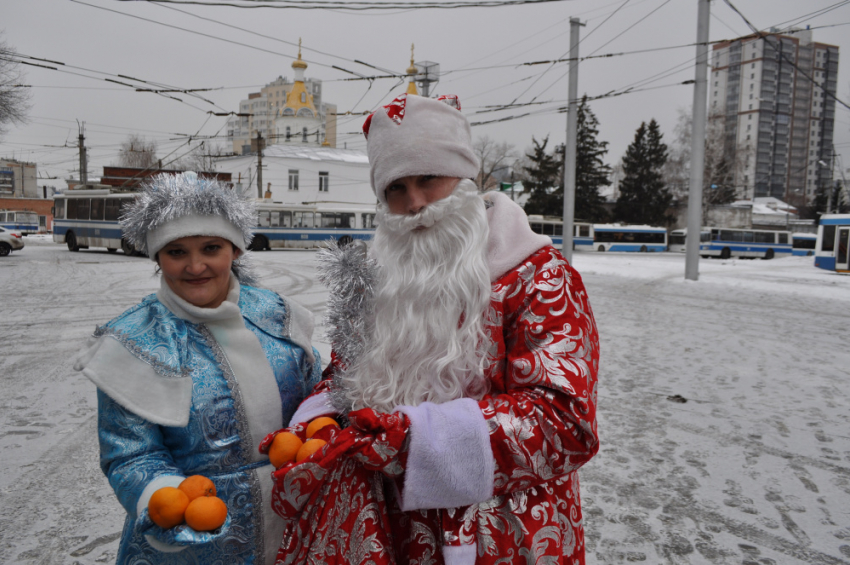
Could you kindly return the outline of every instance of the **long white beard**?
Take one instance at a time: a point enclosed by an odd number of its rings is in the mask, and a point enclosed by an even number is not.
[[[374,298],[374,319],[367,324],[367,340],[363,356],[342,376],[347,396],[355,409],[366,407],[388,412],[398,405],[417,405],[425,401],[440,403],[463,397],[479,398],[489,390],[483,367],[490,340],[484,330],[484,317],[490,301],[490,279],[486,255],[489,230],[483,202],[471,180],[461,180],[451,196],[429,205],[417,216],[394,215],[382,208],[378,213],[378,226],[370,253],[380,267]],[[425,229],[413,229],[419,226],[430,226]]]

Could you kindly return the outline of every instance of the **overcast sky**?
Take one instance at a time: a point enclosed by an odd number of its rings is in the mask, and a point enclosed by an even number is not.
[[[565,57],[569,48],[569,18],[582,20],[580,56],[606,55],[581,62],[578,92],[592,97],[633,87],[636,92],[592,101],[591,107],[600,121],[600,139],[609,142],[608,164],[618,163],[641,122],[656,118],[670,143],[680,110],[690,110],[694,86],[679,84],[694,77],[697,0],[578,0],[483,8],[346,11],[227,7],[112,0],[0,0],[2,38],[22,55],[64,63],[53,70],[24,65],[25,84],[31,85],[32,107],[28,124],[11,127],[0,143],[0,157],[37,162],[41,185],[65,186],[64,179],[77,176],[77,121],[85,122],[90,175],[99,176],[104,165],[115,164],[120,143],[132,132],[159,143],[158,157],[176,158],[199,143],[188,137],[224,135],[226,119],[208,113],[237,111],[239,101],[281,75],[290,79],[298,41],[302,37],[307,77],[323,80],[323,99],[337,105],[338,111],[358,113],[383,105],[407,88],[396,79],[359,80],[334,66],[362,75],[384,74],[356,61],[402,73],[409,66],[411,42],[415,44],[415,60],[439,62],[443,76],[432,92],[457,94],[471,123],[533,113],[524,117],[473,127],[473,135],[511,143],[521,152],[530,148],[532,136],[559,144],[565,139],[566,115],[553,110],[567,102],[567,63],[522,65]],[[840,46],[839,99],[850,102],[849,44],[850,2],[834,0],[729,0],[758,29],[812,26],[816,41]],[[723,0],[713,0],[710,40],[732,39],[751,32],[745,21]],[[836,104],[835,150],[850,168],[850,111]],[[365,148],[360,129],[364,116],[339,116],[338,147]],[[210,89],[197,95],[172,94],[183,102],[103,80],[108,78],[136,86],[141,84],[116,75],[181,89]],[[542,102],[508,111],[484,112],[488,107]]]

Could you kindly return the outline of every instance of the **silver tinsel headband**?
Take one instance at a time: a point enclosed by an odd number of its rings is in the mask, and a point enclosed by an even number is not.
[[[136,249],[143,253],[150,255],[148,247],[148,235],[153,231],[163,227],[170,222],[191,216],[207,216],[220,218],[233,225],[237,233],[241,233],[241,241],[232,242],[243,250],[247,248],[253,238],[251,231],[256,219],[255,205],[223,186],[216,180],[200,178],[196,173],[187,172],[175,175],[164,174],[156,175],[143,185],[143,190],[133,204],[125,211],[120,220],[124,235]],[[194,234],[185,233],[180,235],[215,235],[202,233]]]

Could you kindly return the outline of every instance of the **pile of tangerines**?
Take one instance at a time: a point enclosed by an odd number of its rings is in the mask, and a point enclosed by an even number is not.
[[[312,437],[321,429],[330,425],[339,427],[338,423],[330,417],[320,417],[311,421],[308,425],[305,434],[308,441],[302,442],[298,436],[290,432],[282,432],[276,435],[272,444],[269,448],[268,455],[271,463],[278,469],[291,462],[299,462],[308,457],[323,447],[328,442]]]
[[[159,526],[166,529],[185,523],[197,531],[211,531],[217,529],[225,522],[227,515],[227,507],[223,500],[217,497],[216,487],[210,479],[201,475],[195,475],[185,478],[178,487],[164,487],[154,492],[149,501],[148,506],[149,515],[152,521]]]

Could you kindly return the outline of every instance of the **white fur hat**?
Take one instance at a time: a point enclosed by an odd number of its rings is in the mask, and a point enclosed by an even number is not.
[[[404,94],[369,116],[363,126],[363,130],[367,137],[367,149],[371,170],[370,174],[372,187],[379,201],[386,204],[385,191],[389,184],[402,177],[418,175],[433,175],[463,178],[475,178],[479,171],[479,161],[473,150],[470,125],[460,111],[460,105],[456,96],[444,96],[435,100],[414,95]]]

